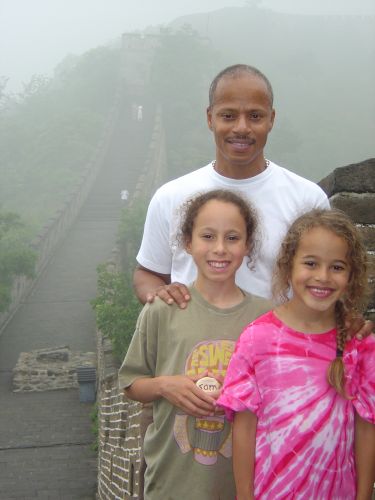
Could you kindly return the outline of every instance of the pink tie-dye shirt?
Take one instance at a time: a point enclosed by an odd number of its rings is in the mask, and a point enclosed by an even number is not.
[[[255,476],[254,480],[255,498],[262,500],[306,499],[333,500],[355,499],[355,471],[353,447],[354,435],[354,409],[363,418],[375,424],[375,336],[371,335],[362,341],[354,339],[347,344],[344,355],[348,393],[353,399],[344,399],[327,383],[326,376],[327,368],[336,351],[336,329],[322,334],[306,334],[295,331],[281,322],[273,313],[269,312],[256,320],[245,329],[238,341],[229,365],[221,395],[217,403],[224,407],[229,420],[233,419],[233,412],[250,411],[257,415]]]

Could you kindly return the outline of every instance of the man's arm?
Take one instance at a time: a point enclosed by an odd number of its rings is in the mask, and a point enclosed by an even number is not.
[[[357,474],[357,491],[356,500],[371,500],[375,481],[375,425],[363,419],[356,413],[355,430],[355,454]]]
[[[157,273],[142,266],[138,265],[135,270],[133,276],[133,284],[135,293],[137,297],[142,304],[153,302],[154,298],[158,295],[166,304],[173,304],[175,301],[182,309],[186,307],[188,300],[190,300],[190,295],[187,287],[180,283],[170,283],[170,275],[168,275]]]
[[[255,457],[256,428],[257,424],[257,419],[256,415],[248,411],[235,413],[232,434],[233,432],[233,467],[237,496],[237,500],[254,500],[254,479]]]

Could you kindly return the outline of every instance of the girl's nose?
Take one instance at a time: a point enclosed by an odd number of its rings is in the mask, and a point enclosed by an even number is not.
[[[326,267],[322,266],[317,270],[316,275],[316,279],[319,281],[327,281],[328,279],[328,270]]]
[[[216,241],[214,251],[218,254],[223,254],[225,251],[225,243],[223,239],[218,238]]]

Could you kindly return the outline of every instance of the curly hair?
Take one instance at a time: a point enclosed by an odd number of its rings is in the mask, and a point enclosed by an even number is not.
[[[368,290],[368,277],[367,254],[360,232],[348,215],[337,209],[315,209],[297,218],[290,227],[282,243],[276,262],[273,278],[272,288],[275,301],[284,302],[289,299],[290,289],[290,279],[295,255],[302,236],[308,231],[317,227],[325,228],[344,240],[348,247],[347,257],[350,270],[349,279],[345,295],[335,304],[335,313],[337,329],[337,344],[336,357],[329,366],[327,376],[329,382],[341,395],[345,396],[344,368],[342,359],[346,337],[346,321],[356,316],[359,311],[364,311],[366,306]]]
[[[211,200],[215,200],[230,204],[237,206],[244,220],[246,228],[246,243],[248,250],[248,254],[249,262],[253,260],[259,241],[259,232],[258,217],[255,209],[249,202],[244,199],[240,193],[224,189],[215,189],[198,195],[186,201],[182,208],[182,214],[179,238],[179,243],[184,246],[191,241],[195,221],[201,209]]]

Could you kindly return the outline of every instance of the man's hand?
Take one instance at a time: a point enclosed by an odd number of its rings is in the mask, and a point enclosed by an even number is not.
[[[182,309],[187,308],[187,303],[190,299],[190,295],[188,289],[185,285],[175,282],[170,284],[170,275],[166,275],[155,272],[138,265],[134,271],[133,280],[134,291],[142,304],[153,302],[156,296],[160,297],[165,303],[170,304],[176,303]]]
[[[358,315],[349,319],[346,323],[346,327],[348,332],[347,339],[348,340],[355,336],[357,339],[361,340],[369,335],[373,332],[374,326],[373,322],[369,320],[365,320],[362,315]]]
[[[173,376],[159,376],[160,392],[162,397],[166,398],[170,403],[179,408],[185,413],[194,417],[203,417],[213,415],[215,411],[215,397],[213,397],[197,387],[195,383],[200,377],[191,378],[184,375],[177,375]]]
[[[148,303],[152,303],[157,295],[160,298],[166,303],[170,305],[175,303],[182,309],[187,308],[187,303],[190,299],[189,289],[183,284],[176,282],[173,283],[162,285],[157,288],[152,292],[147,293],[146,299]]]

